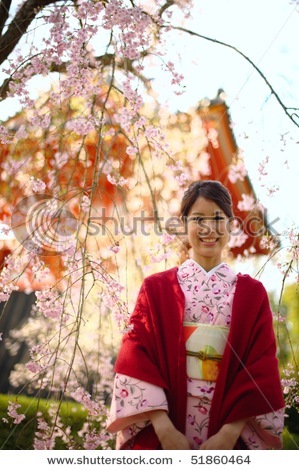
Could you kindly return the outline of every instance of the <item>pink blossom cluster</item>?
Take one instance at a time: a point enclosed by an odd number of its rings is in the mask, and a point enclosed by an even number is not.
[[[123,93],[126,99],[129,101],[131,109],[134,114],[134,118],[138,112],[139,113],[140,110],[143,104],[143,99],[141,95],[137,92],[137,89],[133,89],[132,80],[128,77],[125,82],[123,84]]]
[[[248,238],[248,235],[242,230],[241,229],[239,222],[236,220],[233,221],[232,233],[228,245],[231,248],[236,247],[240,247],[245,243]]]
[[[20,172],[22,171],[26,171],[28,163],[30,162],[31,158],[29,155],[28,156],[21,158],[17,160],[12,158],[8,158],[1,162],[1,167],[4,171],[1,176],[1,179],[5,181],[7,177],[13,175],[17,178],[18,177]]]
[[[269,162],[269,156],[266,156],[264,160],[261,162],[260,163],[258,167],[258,171],[260,175],[259,177],[260,181],[264,176],[268,175],[267,166]]]
[[[10,135],[9,129],[6,127],[2,125],[0,125],[0,140],[1,144],[10,144],[12,141],[12,135]]]
[[[288,363],[286,367],[282,370],[282,383],[283,391],[285,396],[285,400],[286,408],[294,407],[298,407],[299,403],[299,375],[298,368],[292,363]]]
[[[37,419],[37,432],[36,430],[33,446],[35,450],[51,450],[54,448],[55,444],[55,437],[53,433],[52,427],[48,425],[46,421],[42,418]]]
[[[211,174],[211,168],[210,161],[211,157],[209,153],[205,151],[201,151],[203,152],[200,152],[200,158],[199,160],[200,166],[199,170],[201,175],[206,176],[212,175]]]
[[[111,449],[109,441],[113,439],[111,435],[104,430],[95,428],[93,422],[88,422],[86,421],[81,429],[78,433],[78,437],[79,435],[83,440],[83,448],[87,450],[93,450],[98,449],[99,445],[101,449],[107,450]],[[103,417],[107,416],[105,412]]]
[[[149,47],[151,43],[151,35],[148,33],[152,23],[150,16],[143,12],[141,8],[137,6],[127,7],[124,2],[120,0],[111,0],[106,6],[102,24],[105,29],[112,31],[117,35],[117,40],[114,44],[117,54],[121,57],[125,57],[131,60],[139,59],[143,50]]]
[[[148,250],[148,255],[149,253],[151,263],[158,263],[164,260],[168,259],[172,256],[173,252],[171,249],[167,249],[166,250],[165,245],[169,244],[167,242],[166,244],[162,242],[163,243],[157,243],[153,246],[155,247],[150,247]]]
[[[9,401],[8,410],[7,414],[8,414],[9,417],[13,419],[13,423],[15,424],[19,424],[26,418],[25,414],[18,414],[17,409],[21,407],[21,405],[15,402]]]
[[[91,60],[90,49],[87,45],[96,34],[99,26],[96,22],[100,17],[103,6],[100,2],[82,2],[81,6],[76,10],[67,5],[53,5],[48,14],[43,16],[45,35],[42,42],[42,52],[38,48],[37,43],[31,46],[29,55],[16,54],[15,60],[11,59],[8,67],[4,70],[13,80],[10,84],[9,96],[17,96],[21,104],[28,109],[32,109],[30,120],[33,125],[46,129],[50,123],[50,113],[40,113],[36,108],[28,90],[28,83],[33,76],[40,75],[47,76],[50,69],[61,66],[62,62],[67,62],[65,79],[61,76],[59,94],[51,93],[53,103],[57,99],[60,104],[63,97],[68,98],[74,95],[87,96],[91,93],[94,94],[98,86],[87,77],[92,77],[92,71],[89,67]],[[77,18],[78,26],[74,28],[74,22],[72,15]],[[83,18],[79,17],[84,11]],[[85,24],[82,28],[82,20]],[[84,8],[88,3],[88,8]]]
[[[46,189],[46,184],[41,180],[37,178],[37,179],[32,176],[33,177],[30,177],[31,184],[33,192],[38,193],[44,192]]]
[[[34,112],[34,114],[30,117],[29,118],[29,122],[34,126],[38,128],[45,129],[47,129],[49,126],[51,121],[51,117],[50,114],[39,114],[38,112]]]
[[[166,135],[162,128],[158,126],[152,124],[148,124],[145,129],[144,135],[151,149],[151,153],[154,158],[161,159],[164,155],[168,158],[172,158],[173,154],[169,143],[167,142]]]
[[[216,129],[212,128],[210,128],[207,135],[208,139],[211,143],[214,149],[215,147],[215,149],[219,148],[218,133]]]
[[[292,253],[292,257],[294,260],[298,260],[299,258],[299,235],[298,228],[292,227],[291,227],[288,232],[288,241],[289,245],[287,246],[287,250]]]
[[[80,116],[75,119],[72,120],[67,123],[66,127],[69,131],[74,132],[81,136],[87,135],[93,131],[94,131],[95,127],[96,127],[94,121],[91,117],[86,117]]]
[[[100,300],[113,315],[116,324],[118,328],[121,332],[127,331],[127,329],[131,327],[128,325],[129,315],[127,302],[123,300],[122,295],[125,288],[118,282],[108,273],[103,270],[96,261],[90,260],[90,264],[92,269],[93,275],[96,280],[99,281],[102,287],[98,295]],[[115,250],[118,252],[119,250]]]
[[[168,167],[172,170],[173,174],[173,176],[178,182],[180,186],[185,186],[187,182],[191,179],[190,176],[191,176],[188,167],[184,166],[183,162],[181,161],[177,161],[177,162],[169,164],[168,163]]]
[[[252,195],[243,193],[242,196],[242,200],[238,202],[237,206],[239,210],[244,211],[249,211],[253,210],[256,204],[254,197]]]
[[[24,264],[20,258],[9,255],[5,260],[5,264],[2,269],[0,273],[0,301],[4,302],[8,300],[12,292],[19,290],[17,283],[17,281],[21,274],[24,268]]]
[[[130,156],[134,158],[136,155],[137,153],[138,155],[138,148],[130,146],[128,146],[126,150],[126,153]]]
[[[129,315],[127,303],[116,293],[112,291],[110,292],[109,287],[101,297],[104,303],[110,310],[113,314],[115,323],[121,333],[129,330],[132,328],[128,325],[129,319]]]
[[[118,245],[117,243],[113,245],[108,248],[111,251],[116,254],[120,251],[120,248],[119,243]]]
[[[26,365],[27,369],[34,374],[38,374],[41,372],[45,371],[47,366],[49,366],[49,362],[51,357],[50,351],[46,345],[35,345],[37,346],[32,346],[29,351],[30,356],[31,360]]]
[[[272,252],[277,246],[279,242],[278,239],[267,234],[267,235],[262,236],[261,240],[260,241],[260,246],[261,248],[270,250]]]
[[[179,95],[183,93],[183,88],[182,83],[184,79],[184,77],[182,74],[178,73],[173,62],[169,61],[168,61],[166,65],[166,70],[170,72],[172,77],[171,82],[171,84],[172,86],[177,85],[181,88],[180,90],[176,90],[175,93],[175,94]]]
[[[98,448],[102,443],[103,439],[103,437],[99,432],[98,430],[94,429],[90,431],[85,433],[83,445],[84,449],[89,450],[94,450]]]
[[[73,399],[80,403],[87,409],[89,414],[95,416],[96,416],[100,415],[102,411],[102,407],[99,403],[92,400],[90,395],[87,391],[82,388],[84,387],[78,387],[71,395]]]
[[[103,11],[104,7],[103,3],[99,1],[95,1],[91,2],[90,0],[81,0],[78,2],[77,15],[78,19],[85,22],[89,21],[96,22],[98,19],[101,12]]]
[[[45,317],[55,319],[57,320],[60,319],[64,311],[64,302],[61,296],[55,289],[50,288],[48,289],[44,289],[36,292],[36,298],[37,296],[36,304],[39,310]]]
[[[89,197],[85,194],[84,194],[81,199],[81,208],[83,212],[88,212],[90,209],[91,205],[91,201]]]
[[[161,243],[166,245],[172,243],[175,239],[175,235],[171,235],[171,234],[166,233],[161,236]]]
[[[46,266],[44,261],[43,261],[37,256],[35,257],[31,257],[30,263],[28,267],[30,268],[31,272],[33,275],[35,280],[39,281],[37,282],[42,282],[44,286],[51,283],[52,278],[51,277],[51,273],[49,267]]]
[[[236,183],[239,180],[243,181],[247,174],[247,172],[244,161],[240,160],[236,163],[234,163],[229,166],[228,178],[232,183]]]
[[[122,129],[128,134],[130,134],[133,123],[135,119],[135,114],[133,110],[126,107],[123,107],[115,114],[114,119],[115,117],[115,122],[119,124]]]
[[[107,176],[107,180],[112,184],[116,186],[118,186],[122,187],[126,185],[127,185],[128,182],[129,181],[120,175],[114,174],[115,175],[108,174]]]

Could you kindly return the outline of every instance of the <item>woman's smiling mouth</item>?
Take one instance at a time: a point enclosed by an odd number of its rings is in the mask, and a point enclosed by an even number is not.
[[[199,236],[199,240],[203,243],[210,244],[216,243],[218,240],[218,238],[200,238]]]

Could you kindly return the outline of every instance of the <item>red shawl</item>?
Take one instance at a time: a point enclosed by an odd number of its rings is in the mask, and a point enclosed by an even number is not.
[[[239,274],[232,307],[232,319],[227,344],[225,349],[210,411],[209,436],[215,434],[223,424],[277,410],[284,406],[279,374],[272,315],[267,294],[263,285],[249,276]],[[139,293],[135,308],[131,316],[133,330],[124,336],[115,366],[115,371],[164,388],[168,402],[169,416],[176,428],[184,434],[186,418],[187,386],[185,342],[182,328],[185,298],[177,279],[177,266],[166,271],[151,275],[144,280]],[[159,449],[159,442],[151,425],[139,433],[136,438],[134,449]]]

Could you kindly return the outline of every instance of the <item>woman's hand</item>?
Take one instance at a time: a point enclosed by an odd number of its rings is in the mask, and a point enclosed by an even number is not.
[[[150,420],[152,424],[160,442],[163,450],[190,450],[190,446],[186,437],[181,432],[176,429],[171,421],[168,416],[167,412],[163,410],[157,410],[146,413],[147,418]]]
[[[190,446],[188,441],[184,434],[183,434],[177,430],[173,425],[172,428],[167,431],[159,436],[158,437],[160,441],[163,450],[190,450]]]
[[[241,420],[231,423],[225,424],[219,431],[219,432],[212,436],[206,441],[201,445],[200,450],[232,450],[234,447],[238,438],[240,435],[245,424],[247,420]]]
[[[234,447],[237,439],[232,438],[229,434],[222,433],[221,429],[219,432],[212,436],[200,446],[200,450],[232,450]]]

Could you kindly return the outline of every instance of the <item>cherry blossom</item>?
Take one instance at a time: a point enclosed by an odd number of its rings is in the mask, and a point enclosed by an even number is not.
[[[250,211],[254,208],[256,203],[254,198],[252,195],[248,195],[243,193],[242,195],[242,199],[243,200],[239,201],[237,206],[239,210],[244,211]]]
[[[46,184],[41,180],[40,179],[36,179],[32,176],[30,179],[32,187],[33,192],[39,193],[40,192],[44,192],[46,188]]]
[[[238,179],[239,180],[243,181],[245,176],[247,175],[247,171],[244,162],[241,160],[240,159],[237,163],[233,164],[230,165],[229,170],[228,177],[229,179],[232,183],[236,183]]]
[[[19,424],[26,418],[25,414],[18,414],[17,409],[21,407],[21,405],[17,403],[10,401],[9,402],[8,409],[8,413],[7,411],[8,416],[12,418],[14,424]]]

